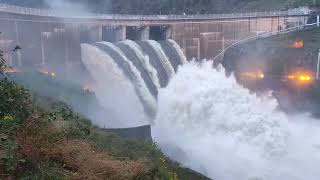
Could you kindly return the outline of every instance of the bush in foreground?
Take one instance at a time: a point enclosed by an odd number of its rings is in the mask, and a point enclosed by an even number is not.
[[[138,180],[167,179],[174,180],[179,178],[184,179],[204,179],[202,176],[182,168],[165,157],[159,149],[151,142],[146,142],[132,141],[121,138],[114,134],[105,132],[93,127],[90,121],[75,113],[66,105],[62,103],[56,102],[51,99],[31,94],[29,91],[11,81],[5,79],[0,81],[0,174],[0,179],[108,179],[121,180],[134,179]]]

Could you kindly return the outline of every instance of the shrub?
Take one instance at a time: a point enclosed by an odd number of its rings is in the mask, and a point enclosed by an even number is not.
[[[0,174],[0,179],[97,179],[101,178],[118,179],[149,180],[155,179],[172,180],[177,180],[180,174],[175,173],[177,165],[171,163],[152,142],[143,142],[126,140],[114,134],[105,132],[99,129],[92,127],[90,121],[73,112],[67,105],[49,98],[36,95],[31,95],[29,91],[11,81],[5,79],[0,81]]]
[[[5,68],[5,59],[4,61],[3,56],[0,52],[0,74],[2,74]]]
[[[18,124],[24,121],[33,111],[31,106],[29,105],[32,103],[32,99],[30,94],[29,91],[11,81],[5,79],[0,81],[0,127],[2,128],[6,128],[13,125]]]

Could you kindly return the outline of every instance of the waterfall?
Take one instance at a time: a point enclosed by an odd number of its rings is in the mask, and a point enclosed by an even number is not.
[[[142,60],[142,58],[138,56],[136,52],[126,44],[122,43],[116,43],[115,45],[124,53],[141,73],[141,75],[147,86],[152,95],[156,98],[157,96],[157,86],[155,85],[151,76],[147,69],[146,70],[145,64]]]
[[[233,76],[226,78],[223,69],[219,71],[212,68],[212,62],[195,63],[191,62],[182,66],[166,88],[160,89],[158,97],[158,107],[157,116],[152,127],[152,137],[166,154],[183,165],[203,174],[212,179],[223,180],[277,180],[281,179],[296,180],[319,180],[320,172],[318,168],[320,164],[320,122],[306,114],[298,115],[287,115],[277,110],[278,102],[272,97],[260,99],[238,84]]]
[[[104,125],[101,127],[129,127],[148,124],[148,118],[144,114],[144,108],[135,91],[134,85],[128,80],[126,75],[122,69],[118,65],[110,55],[106,53],[102,50],[95,46],[87,44],[81,44],[82,52],[82,60],[84,64],[88,70],[95,81],[97,86],[95,91],[97,98],[102,105],[111,112],[110,117],[105,117],[107,122],[100,122],[99,125]]]
[[[120,49],[113,44],[112,43],[104,42],[100,42],[95,44],[97,47],[105,52],[110,55],[110,56],[118,65],[123,71],[128,79],[130,80],[134,87],[137,95],[141,101],[144,106],[145,112],[145,113],[151,117],[153,117],[155,113],[156,107],[156,103],[155,99],[151,94],[146,86],[146,84],[141,76],[141,74],[133,64],[124,54]]]
[[[164,87],[168,84],[170,77],[168,74],[168,73],[162,63],[155,49],[146,41],[138,41],[137,43],[141,48],[142,50],[149,58],[151,65],[156,69],[160,85],[160,87]]]
[[[187,61],[186,57],[183,52],[181,48],[180,47],[177,42],[171,39],[170,39],[168,40],[167,40],[174,50],[176,50],[176,51],[179,55],[180,60],[181,58],[180,63],[183,64],[187,63]]]
[[[184,64],[186,61],[185,57],[180,49],[179,45],[178,47],[175,41],[171,40],[164,40],[166,41],[161,41],[159,42],[163,50],[167,55],[169,60],[173,67],[175,71],[176,72],[177,72],[179,65]]]
[[[234,77],[226,78],[223,70],[212,69],[212,62],[197,63],[193,62],[187,63],[180,67],[181,62],[185,62],[185,58],[175,42],[169,40],[165,42],[145,41],[136,42],[128,41],[113,44],[104,42],[89,44],[82,44],[82,57],[84,64],[97,83],[96,94],[100,102],[111,113],[106,122],[107,127],[130,127],[148,124],[152,124],[152,137],[166,154],[183,165],[214,179],[232,179],[247,180],[251,179],[272,180],[282,179],[309,180],[318,180],[320,175],[318,168],[320,160],[320,122],[306,115],[297,116],[295,115],[289,116],[277,110],[278,102],[272,97],[260,99],[253,95],[249,91],[238,85]],[[155,108],[152,104],[157,102],[156,117],[150,117],[149,109]],[[152,96],[152,84],[157,88],[157,97]],[[175,68],[179,68],[176,74],[172,77]],[[160,82],[158,87],[156,82]]]
[[[174,72],[174,71],[173,67],[164,51],[163,50],[161,46],[158,42],[151,40],[147,41],[147,42],[155,51],[158,57],[159,58],[162,65],[165,69],[170,79],[173,76]]]
[[[149,56],[143,52],[140,46],[135,42],[130,40],[127,40],[120,43],[125,44],[134,51],[143,65],[145,69],[149,72],[149,76],[151,77],[154,84],[157,88],[159,88],[161,87],[160,84],[157,71],[151,64],[150,61]]]
[[[178,49],[174,50],[172,44],[169,51],[164,51],[161,45],[155,41],[143,41],[137,42],[126,40],[126,41],[114,43],[106,42],[99,42],[92,44],[82,44],[82,57],[84,64],[99,85],[98,89],[96,93],[102,104],[106,104],[105,106],[112,110],[116,108],[115,115],[116,119],[123,118],[117,123],[108,123],[112,126],[115,124],[122,127],[132,127],[132,123],[125,124],[126,121],[131,121],[130,117],[123,117],[123,111],[125,115],[129,109],[138,113],[136,114],[132,113],[134,125],[142,125],[135,122],[145,122],[145,124],[151,124],[155,116],[157,107],[157,97],[159,89],[166,86],[175,72],[173,66],[178,67],[185,58],[178,55]],[[124,106],[127,102],[128,98],[128,104]],[[170,62],[175,62],[174,65]],[[121,95],[123,91],[125,94]]]

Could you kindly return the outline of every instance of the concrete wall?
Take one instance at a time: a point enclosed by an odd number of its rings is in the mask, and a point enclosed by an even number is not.
[[[226,47],[238,41],[249,37],[254,36],[260,33],[271,32],[277,32],[277,31],[295,26],[301,25],[306,23],[307,19],[306,17],[270,17],[268,18],[253,18],[232,20],[216,21],[209,22],[205,23],[185,23],[172,25],[172,38],[180,45],[187,56],[188,59],[194,58],[203,59],[211,59],[213,58]]]
[[[123,39],[129,39],[135,41],[149,40],[150,38],[150,27],[148,26],[141,26],[143,27],[135,26],[127,26],[126,31],[126,38]]]
[[[121,137],[126,139],[133,140],[150,141],[152,141],[151,131],[151,127],[150,125],[146,125],[146,126],[137,127],[133,128],[117,129],[102,129],[102,131],[110,133],[112,133],[116,134]]]
[[[201,59],[211,59],[229,45],[239,40],[265,32],[274,32],[294,26],[305,24],[308,18],[304,16],[286,17],[269,17],[216,20],[211,20],[187,21],[189,20],[156,22],[157,21],[138,21],[122,22],[118,20],[87,20],[38,17],[9,14],[0,13],[0,43],[0,47],[6,51],[11,49],[16,45],[21,46],[22,50],[15,53],[5,53],[6,57],[10,63],[15,66],[23,66],[44,67],[48,66],[55,71],[62,70],[64,75],[68,77],[68,72],[75,66],[81,66],[80,47],[80,43],[91,43],[99,41],[107,41],[114,42],[127,39],[138,40],[146,40],[151,39],[155,40],[174,39],[182,48],[188,59],[194,58]]]

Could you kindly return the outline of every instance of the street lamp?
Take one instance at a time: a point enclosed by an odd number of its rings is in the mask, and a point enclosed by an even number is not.
[[[317,68],[317,72],[316,76],[317,80],[319,79],[319,75],[320,65],[320,48],[318,54]]]

